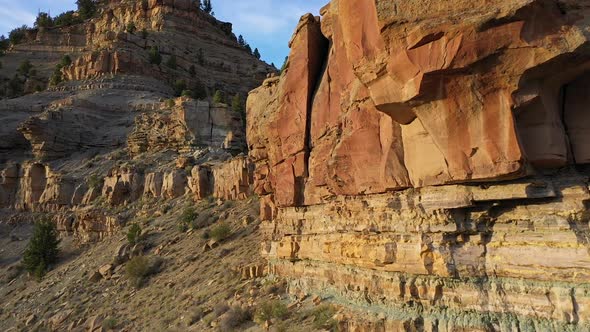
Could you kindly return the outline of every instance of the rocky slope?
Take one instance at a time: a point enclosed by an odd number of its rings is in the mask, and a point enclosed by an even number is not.
[[[266,238],[263,248],[273,272],[290,280],[291,293],[312,292],[359,310],[348,326],[351,330],[504,331],[587,330],[590,326],[588,307],[589,258],[588,243],[588,183],[586,131],[590,117],[586,114],[590,56],[589,3],[569,1],[456,1],[406,2],[332,0],[317,17],[306,15],[301,20],[292,39],[288,67],[279,78],[268,79],[249,95],[247,135],[251,158],[256,165],[254,187],[260,198]]]

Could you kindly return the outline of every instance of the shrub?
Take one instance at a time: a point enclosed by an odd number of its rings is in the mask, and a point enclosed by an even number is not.
[[[98,189],[102,187],[103,185],[104,180],[99,177],[98,175],[94,174],[93,174],[88,178],[87,182],[88,186],[92,189]]]
[[[165,105],[167,108],[171,108],[175,106],[175,101],[172,99],[168,99],[165,101]]]
[[[132,34],[136,31],[136,27],[134,23],[135,22],[132,22],[128,23],[126,27],[126,31],[131,34]]]
[[[278,319],[283,320],[288,316],[288,309],[286,305],[282,301],[278,300],[274,300],[272,301],[268,301],[261,304],[257,309],[254,317],[255,321],[259,323],[263,323],[268,320],[274,319]]]
[[[84,22],[82,18],[78,16],[76,16],[74,11],[67,11],[55,17],[54,22],[53,22],[55,26],[69,26],[81,23]]]
[[[245,323],[247,321],[251,319],[251,316],[249,312],[245,310],[238,306],[234,306],[222,316],[219,325],[221,331],[231,331]]]
[[[57,261],[59,251],[58,246],[60,241],[58,238],[58,233],[54,223],[47,219],[43,219],[35,223],[33,235],[24,253],[23,260],[23,264],[26,270],[33,275],[39,280],[43,277],[51,265]]]
[[[222,241],[228,238],[231,234],[231,229],[228,225],[224,223],[220,223],[220,224],[214,227],[210,230],[209,234],[211,238],[217,241]]]
[[[218,304],[214,306],[213,311],[214,316],[217,317],[218,317],[230,310],[229,306],[227,304],[223,303],[218,303]]]
[[[189,207],[185,209],[181,215],[180,219],[181,223],[188,225],[190,224],[199,216],[195,208],[191,207]]]
[[[143,28],[145,29],[142,29],[141,34],[142,39],[147,39],[148,35],[148,33],[147,29]]]
[[[223,92],[217,89],[213,97],[213,102],[216,103],[224,103],[224,99]]]
[[[72,60],[70,56],[68,55],[64,55],[61,60],[59,64],[62,68],[65,67],[66,67],[72,64]]]
[[[167,66],[172,69],[176,69],[177,67],[177,62],[176,57],[175,55],[171,55],[168,59],[166,63]]]
[[[191,77],[195,77],[196,75],[196,69],[194,65],[191,65],[189,69],[189,74]]]
[[[129,261],[126,266],[126,274],[131,283],[134,287],[139,288],[143,285],[147,277],[156,273],[157,273],[159,268],[161,264],[161,261],[157,259],[150,259],[144,256],[137,256]]]
[[[104,320],[102,324],[103,329],[108,330],[113,330],[116,328],[117,324],[117,323],[116,319],[112,318],[108,318]]]
[[[20,79],[20,78],[16,73],[10,81],[9,79],[8,86],[10,90],[10,94],[13,96],[17,96],[21,95],[24,91],[24,81]]]
[[[182,98],[183,97],[193,98],[193,94],[191,90],[183,90],[181,94]]]
[[[18,44],[25,38],[27,30],[29,29],[28,26],[24,25],[22,26],[14,29],[9,33],[9,37],[10,43],[14,45]]]
[[[151,64],[161,65],[162,58],[161,55],[157,46],[152,46],[149,52],[149,60]]]
[[[21,75],[28,77],[30,73],[32,68],[34,67],[28,59],[21,62],[21,63],[17,69],[17,72]]]
[[[5,51],[9,48],[10,44],[9,39],[8,39],[3,35],[1,35],[0,38],[0,55],[3,55]]]
[[[174,83],[173,88],[175,92],[176,96],[181,96],[182,92],[182,91],[187,90],[187,85],[185,81],[183,80],[176,80]]]
[[[131,245],[135,245],[141,241],[141,234],[142,230],[140,226],[136,223],[134,223],[130,228],[128,231],[127,236],[128,243]]]
[[[196,99],[202,100],[206,99],[208,95],[206,87],[199,81],[197,82],[196,82],[192,89],[193,93],[193,97]]]
[[[336,312],[333,306],[329,305],[321,305],[313,310],[310,315],[314,317],[313,324],[316,329],[325,329],[334,330],[337,324],[337,323],[333,318]]]

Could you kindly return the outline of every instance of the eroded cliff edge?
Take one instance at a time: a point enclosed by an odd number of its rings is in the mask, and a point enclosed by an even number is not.
[[[293,37],[288,67],[279,78],[271,78],[249,95],[247,135],[251,158],[255,164],[255,192],[261,196],[261,218],[266,220],[267,241],[262,245],[274,273],[290,279],[292,294],[318,293],[367,313],[349,321],[349,328],[400,330],[587,330],[590,316],[588,229],[588,145],[585,133],[590,124],[588,92],[590,58],[589,27],[590,4],[577,1],[458,1],[407,2],[335,0],[321,10],[322,18],[304,15]]]

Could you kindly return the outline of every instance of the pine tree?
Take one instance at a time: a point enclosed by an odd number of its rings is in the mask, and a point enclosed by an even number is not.
[[[205,60],[204,53],[202,48],[199,48],[197,55],[197,60],[200,66],[204,66],[205,64]]]
[[[201,9],[208,14],[211,14],[213,9],[212,7],[211,0],[205,0],[202,2]]]
[[[253,54],[257,59],[261,59],[261,55],[257,47],[254,51]]]
[[[287,56],[286,56],[283,64],[281,68],[281,72],[282,72],[287,68],[288,64],[289,57]]]
[[[242,35],[239,35],[238,40],[238,44],[243,47],[244,47],[246,43]]]
[[[196,75],[196,69],[194,65],[191,65],[189,69],[189,75],[194,78]]]
[[[216,103],[224,103],[223,91],[217,90],[216,91],[213,97],[213,102]]]
[[[78,12],[81,18],[85,20],[93,17],[96,12],[97,8],[97,4],[95,0],[77,0],[76,3],[78,8]]]
[[[152,46],[149,52],[149,57],[151,65],[152,64],[160,65],[162,60],[162,59],[161,55],[157,46]]]
[[[58,238],[58,233],[54,223],[47,219],[42,219],[35,224],[33,235],[24,253],[23,260],[23,264],[26,270],[35,276],[39,280],[43,277],[51,265],[57,262],[59,250],[58,246],[60,242]]]
[[[235,112],[241,113],[243,110],[243,101],[240,94],[238,92],[232,99],[232,110]]]
[[[53,26],[53,20],[51,16],[47,13],[43,12],[39,12],[39,13],[34,24],[35,27],[40,28],[45,28]]]

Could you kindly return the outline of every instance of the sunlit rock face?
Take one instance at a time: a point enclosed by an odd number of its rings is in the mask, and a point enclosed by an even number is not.
[[[379,318],[351,320],[354,329],[510,330],[527,325],[534,330],[588,327],[586,284],[590,279],[588,246],[587,173],[588,154],[587,129],[590,122],[590,42],[590,3],[575,1],[425,1],[335,0],[321,10],[321,17],[303,16],[292,39],[289,65],[280,78],[271,78],[249,95],[247,137],[251,159],[255,162],[254,189],[261,198],[261,217],[267,221],[267,242],[262,246],[277,274],[290,278],[294,290],[321,293],[378,313]]]

